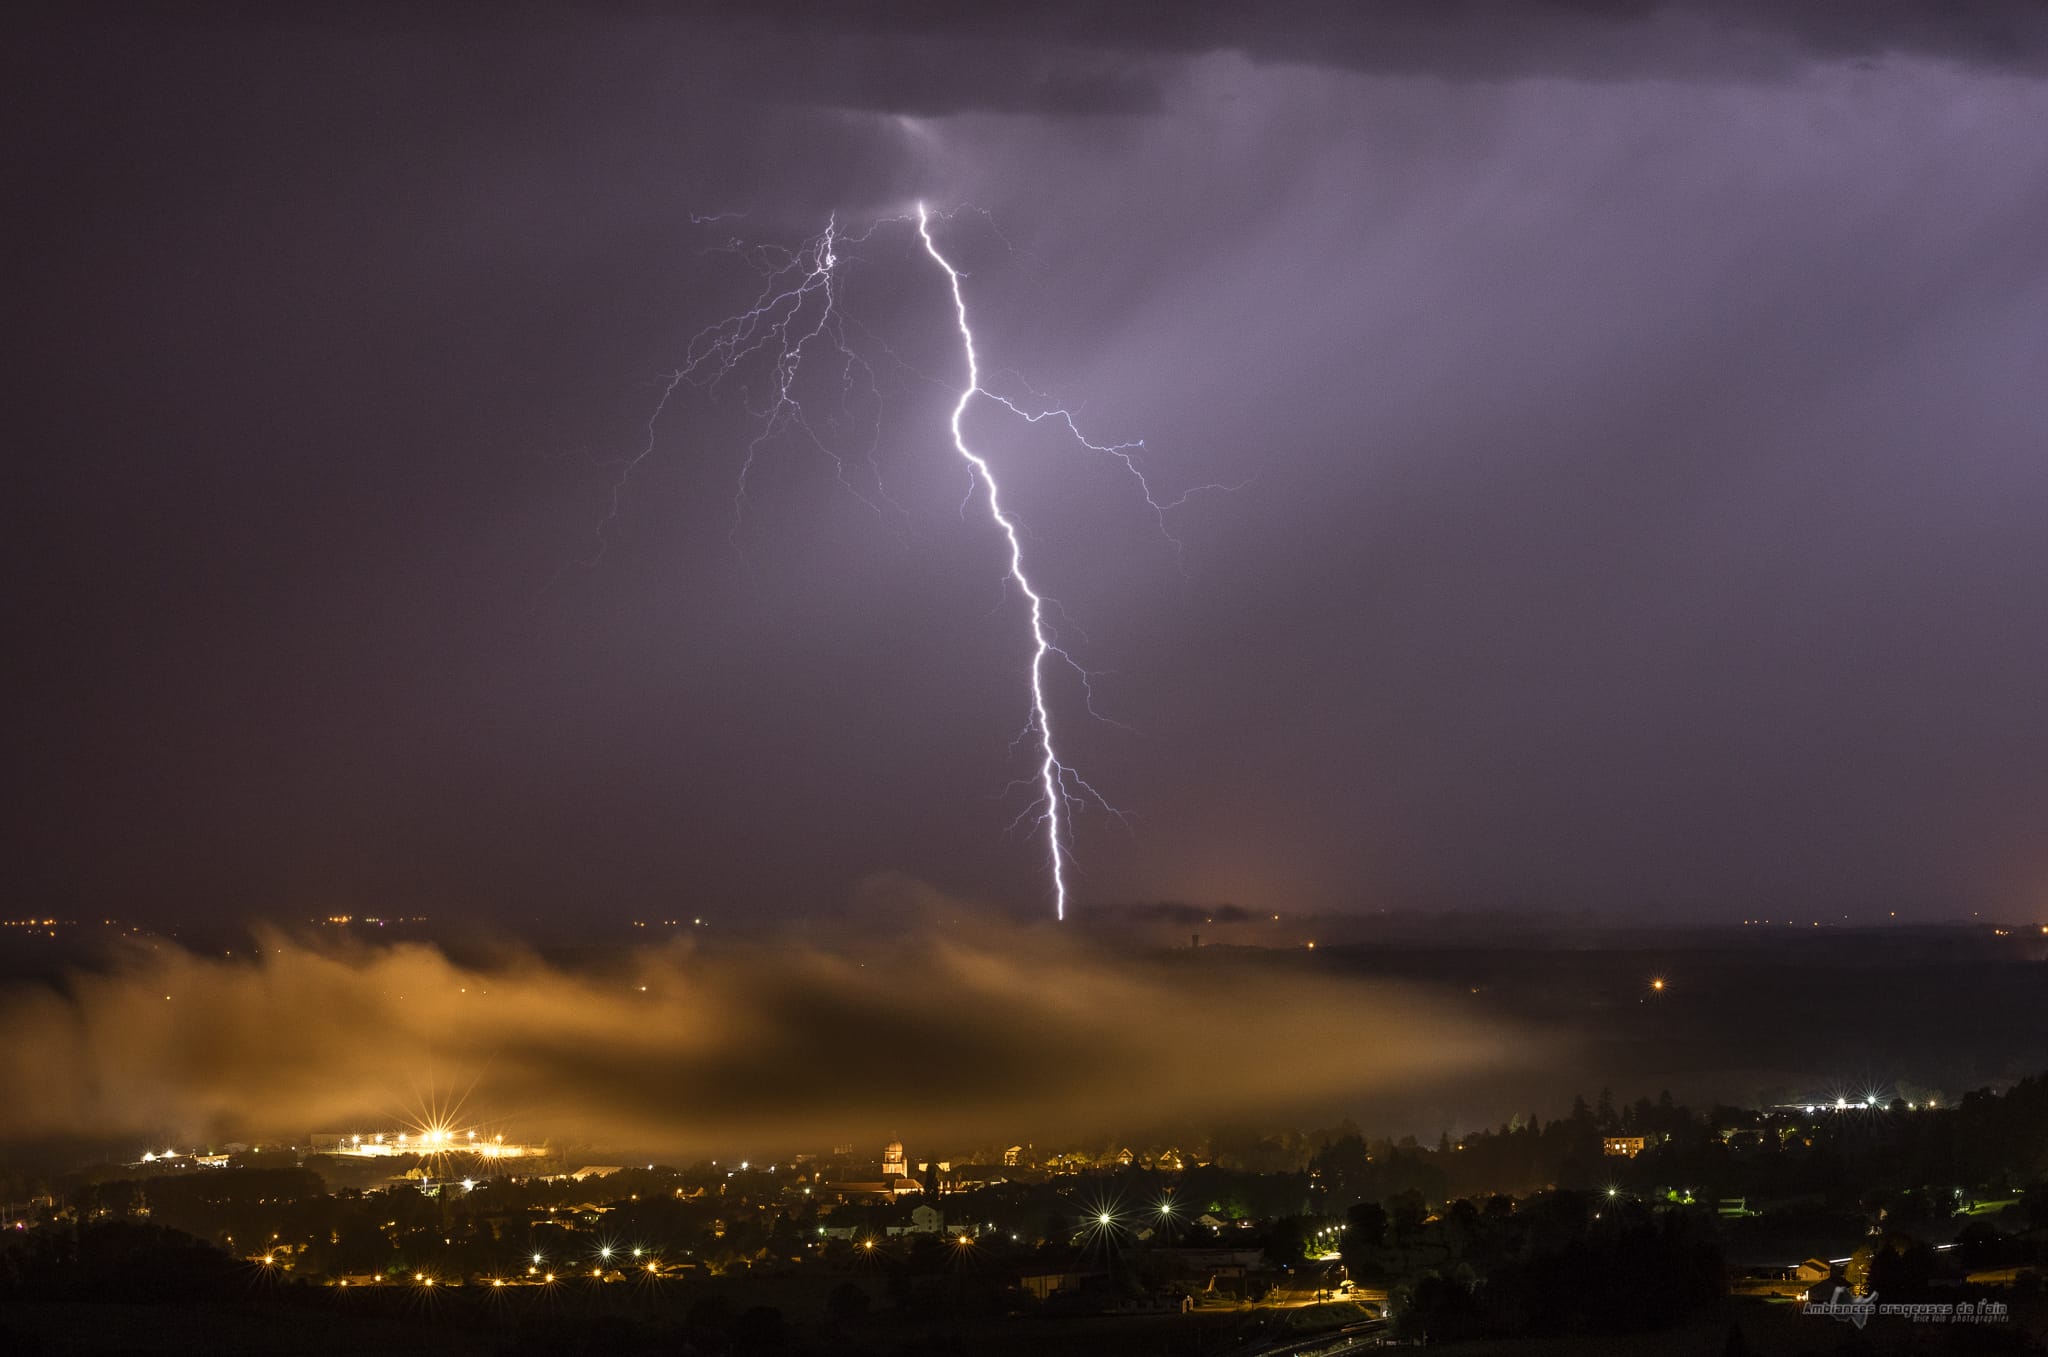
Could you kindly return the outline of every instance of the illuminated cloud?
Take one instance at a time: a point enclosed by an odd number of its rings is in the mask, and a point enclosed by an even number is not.
[[[409,945],[343,954],[268,939],[258,960],[204,958],[176,950],[137,950],[106,970],[0,996],[0,1081],[39,1094],[0,1105],[0,1139],[58,1136],[296,1137],[407,1113],[428,1084],[463,1094],[465,1117],[516,1121],[517,1131],[688,1152],[744,1143],[792,1148],[916,1127],[919,1137],[1044,1134],[1163,1121],[1356,1105],[1376,1091],[1483,1071],[1506,1059],[1506,1038],[1411,991],[1322,977],[1271,955],[1108,952],[1046,929],[916,930],[870,946],[671,947],[634,952],[620,968],[564,969],[527,956],[489,965],[460,965],[435,948]]]

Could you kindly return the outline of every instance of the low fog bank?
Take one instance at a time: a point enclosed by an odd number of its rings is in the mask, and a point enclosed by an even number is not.
[[[0,1143],[132,1139],[200,1144],[356,1129],[460,1105],[459,1120],[526,1134],[684,1155],[810,1148],[913,1134],[923,1143],[1130,1133],[1142,1126],[1365,1115],[1377,1103],[1408,1108],[1478,1104],[1510,1068],[1523,1077],[1555,1055],[1548,1043],[1454,1008],[1447,999],[1394,981],[1320,975],[1286,957],[1109,948],[1051,927],[952,918],[945,927],[710,947],[684,942],[633,949],[600,965],[571,965],[523,952],[460,960],[433,944],[334,947],[267,935],[255,955],[205,956],[159,941],[128,946],[102,966],[0,993]]]

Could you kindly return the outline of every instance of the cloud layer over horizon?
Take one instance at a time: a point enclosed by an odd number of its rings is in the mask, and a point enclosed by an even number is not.
[[[849,949],[777,945],[645,948],[599,971],[557,967],[528,954],[463,965],[426,944],[325,951],[271,936],[254,958],[204,958],[169,945],[133,947],[106,968],[0,992],[0,1086],[36,1092],[0,1105],[0,1144],[57,1137],[195,1145],[418,1124],[429,1110],[459,1106],[456,1123],[530,1136],[681,1154],[784,1151],[908,1134],[951,1145],[1081,1134],[1352,1106],[1397,1086],[1408,1092],[1540,1060],[1546,1044],[1458,1014],[1440,999],[1396,986],[1331,980],[1265,961],[1216,955],[1129,955],[1091,948],[1050,930],[990,926]]]

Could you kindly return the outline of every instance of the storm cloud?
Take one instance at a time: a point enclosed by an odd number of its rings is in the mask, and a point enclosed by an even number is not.
[[[1116,467],[987,425],[1100,708],[1129,728],[1084,722],[1071,684],[1058,694],[1077,762],[1133,819],[1081,823],[1079,904],[1169,898],[1291,910],[1464,903],[1739,920],[1792,903],[1848,913],[2031,913],[2048,878],[2043,522],[2048,186],[2040,4],[1727,4],[691,8],[551,5],[394,24],[364,8],[211,10],[205,22],[62,7],[11,53],[21,357],[11,439],[24,463],[7,534],[12,896],[40,917],[432,912],[526,926],[671,912],[792,916],[891,868],[1022,905],[1044,899],[1042,856],[1005,799],[1022,699],[1018,621],[987,526],[963,520],[942,424],[959,363],[936,278],[897,224],[848,259],[846,304],[876,343],[879,402],[847,410],[905,513],[876,515],[798,441],[769,445],[735,531],[734,471],[754,431],[739,392],[672,405],[594,568],[612,481],[693,332],[752,294],[746,247],[942,203],[993,373],[1070,403],[1103,438],[1139,439],[1162,487],[1250,483],[1175,512],[1178,558]]]

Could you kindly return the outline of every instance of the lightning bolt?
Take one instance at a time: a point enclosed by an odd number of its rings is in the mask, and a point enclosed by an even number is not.
[[[1002,508],[999,484],[988,461],[967,445],[961,420],[976,396],[982,393],[979,362],[958,269],[939,251],[930,231],[927,209],[921,201],[917,206],[918,233],[928,254],[947,275],[967,369],[967,385],[960,391],[949,421],[954,450],[972,467],[972,473],[986,489],[989,514],[1003,534],[1009,549],[1009,577],[1029,602],[1030,626],[1034,647],[1030,668],[1031,716],[1027,731],[1036,734],[1040,760],[1039,772],[1041,819],[1045,826],[1057,917],[1063,921],[1068,896],[1067,873],[1070,849],[1062,819],[1068,800],[1067,779],[1074,775],[1058,758],[1043,681],[1047,657],[1057,651],[1045,621],[1046,600],[1033,586],[1025,570],[1022,546],[1016,522]],[[993,398],[1008,409],[1017,410],[1009,401]]]
[[[1083,434],[1071,412],[1059,407],[1028,411],[1014,400],[983,389],[980,393],[1030,424],[1053,421],[1063,424],[1074,440],[1085,449],[1117,460],[1137,483],[1162,537],[1171,545],[1177,565],[1186,576],[1184,543],[1172,530],[1167,515],[1197,495],[1209,492],[1240,490],[1251,484],[1251,480],[1235,483],[1213,483],[1193,486],[1171,499],[1162,500],[1156,494],[1136,455],[1145,445],[1142,439],[1116,444],[1096,444]]]
[[[840,358],[842,396],[850,396],[863,382],[880,405],[873,370],[849,342],[849,322],[838,304],[836,278],[841,244],[864,242],[880,222],[849,238],[841,235],[835,213],[822,232],[794,249],[748,248],[740,241],[729,241],[724,250],[742,257],[762,276],[762,287],[749,308],[703,328],[687,343],[683,363],[661,380],[639,449],[616,465],[606,511],[598,526],[596,550],[580,564],[587,569],[597,566],[621,515],[623,498],[635,473],[655,452],[661,419],[678,389],[687,384],[715,393],[757,355],[769,355],[771,394],[764,406],[742,397],[757,422],[735,481],[729,537],[736,546],[747,503],[749,482],[763,446],[793,428],[832,463],[838,483],[863,505],[879,512],[878,499],[890,502],[873,455],[880,424],[876,418],[865,457],[877,491],[872,497],[848,479],[846,458],[809,421],[797,392],[808,351],[827,346]],[[699,225],[741,214],[691,218]]]
[[[656,449],[658,425],[677,390],[687,384],[714,394],[728,381],[745,382],[744,373],[764,363],[768,373],[765,398],[744,397],[756,424],[739,469],[732,502],[732,536],[736,547],[753,469],[763,449],[780,435],[795,432],[833,464],[839,484],[869,509],[900,508],[887,494],[875,458],[881,396],[875,373],[853,341],[877,345],[896,366],[924,379],[840,307],[837,274],[850,247],[865,242],[884,225],[912,220],[904,216],[880,218],[855,235],[844,234],[835,213],[822,232],[790,250],[729,240],[722,249],[742,259],[760,274],[763,284],[748,308],[699,330],[686,347],[683,364],[663,379],[639,448],[616,465],[607,512],[599,525],[597,551],[584,567],[596,565],[617,522],[628,482]],[[1058,755],[1047,683],[1048,667],[1062,664],[1078,675],[1089,714],[1096,717],[1091,673],[1063,648],[1049,613],[1060,604],[1034,584],[1026,568],[1023,530],[1005,503],[993,465],[968,442],[962,421],[978,398],[1034,426],[1048,422],[1063,428],[1081,448],[1118,461],[1136,483],[1178,565],[1184,553],[1167,515],[1199,493],[1243,488],[1224,484],[1199,485],[1170,498],[1157,494],[1139,461],[1144,442],[1098,443],[1087,438],[1072,412],[1054,405],[1041,408],[986,387],[960,272],[940,249],[931,230],[934,216],[920,201],[913,221],[924,251],[945,275],[966,369],[966,385],[958,390],[948,423],[953,447],[969,473],[963,511],[983,492],[988,516],[1008,548],[1006,586],[1013,586],[1029,604],[1029,715],[1013,746],[1030,743],[1036,767],[1027,785],[1034,795],[1011,827],[1030,822],[1043,830],[1056,914],[1063,921],[1068,904],[1073,816],[1090,804],[1125,817]],[[835,445],[836,427],[821,431],[805,412],[800,384],[807,360],[821,354],[838,362],[841,404],[863,389],[876,403],[865,459],[875,489],[872,496],[848,479],[848,459]],[[741,213],[692,220],[707,223]]]

